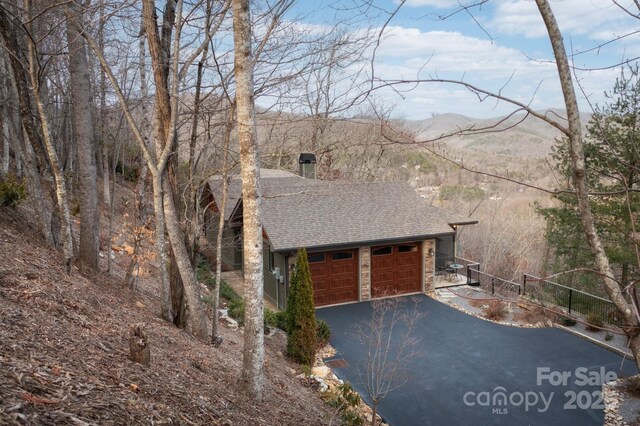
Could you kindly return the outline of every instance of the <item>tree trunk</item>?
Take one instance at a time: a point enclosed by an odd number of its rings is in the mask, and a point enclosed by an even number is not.
[[[23,24],[16,18],[10,19],[4,9],[0,7],[0,32],[7,50],[12,53],[9,56],[13,72],[13,76],[18,97],[19,106],[22,125],[35,152],[38,163],[38,168],[41,173],[45,173],[49,166],[47,160],[47,155],[45,151],[44,145],[35,125],[34,120],[35,113],[31,103],[31,98],[29,83],[30,78],[27,63],[27,58],[21,44],[22,40],[18,40],[18,32],[15,28]]]
[[[3,80],[0,84],[0,98],[2,105],[0,108],[0,139],[2,142],[2,157],[0,169],[0,178],[4,178],[8,174],[9,170],[10,149],[9,130],[10,120],[8,108],[8,103],[10,95],[9,92],[10,85],[6,83],[10,81],[8,77],[8,68],[5,60],[4,55],[0,55],[0,76],[4,77]]]
[[[146,139],[141,132],[127,104],[123,93],[103,53],[88,33],[81,33],[96,54],[102,67],[115,91],[126,119],[144,156],[153,177],[153,204],[156,221],[155,227],[156,247],[159,258],[159,268],[161,287],[161,313],[163,318],[168,321],[172,321],[171,304],[169,290],[169,281],[167,273],[167,260],[165,242],[165,221],[163,205],[162,177],[169,151],[164,151],[158,155],[159,159],[154,158],[152,152],[145,143]],[[153,2],[143,4],[143,10],[153,18]],[[145,8],[151,7],[150,11]]]
[[[372,409],[372,415],[371,426],[376,426],[377,422],[377,418],[376,420],[377,414],[377,407],[378,403],[375,401],[374,401]]]
[[[222,197],[221,204],[218,208],[219,214],[218,228],[216,236],[216,260],[215,283],[213,298],[214,315],[213,316],[211,337],[214,344],[221,341],[218,330],[219,330],[218,311],[220,298],[221,274],[223,232],[225,224],[225,215],[228,193],[228,158],[231,135],[233,128],[234,112],[235,110],[234,105],[231,105],[225,131],[225,140],[223,150],[222,181]]]
[[[100,78],[99,82],[100,90],[100,114],[99,143],[98,143],[102,165],[102,169],[103,203],[107,206],[111,206],[111,194],[109,186],[110,181],[109,154],[106,138],[106,122],[105,124],[107,86],[106,88],[106,74],[103,68],[100,66]],[[98,42],[101,50],[104,51],[105,6],[104,0],[100,0],[100,17],[98,33],[99,38]],[[115,169],[114,171],[114,180],[115,178]],[[110,247],[107,249],[110,251]]]
[[[171,31],[175,20],[180,24],[182,9],[182,1],[167,0],[164,11],[162,26],[162,38],[160,38],[155,17],[155,4],[153,0],[143,0],[143,16],[144,28],[152,61],[153,76],[156,86],[155,143],[158,160],[157,173],[161,176],[165,175],[168,156],[175,147],[177,115],[178,111],[177,96],[178,82],[177,70],[180,35],[178,30],[175,34],[173,63],[174,79],[171,94],[169,89],[168,78],[170,67]],[[178,214],[169,182],[164,183],[164,176],[162,180],[154,179],[154,183],[162,183],[160,199],[153,202],[161,201],[164,208],[164,217],[175,265],[179,271],[188,311],[187,327],[194,336],[207,340],[207,326],[193,267],[186,247],[184,233],[181,228]],[[163,294],[163,303],[171,301],[170,290],[166,300]],[[154,187],[154,193],[159,191]]]
[[[38,71],[36,64],[36,48],[32,39],[27,42],[28,48],[28,58],[29,74],[31,81],[32,93],[40,120],[41,128],[48,161],[54,176],[58,208],[61,222],[63,249],[68,274],[71,272],[71,263],[73,256],[73,237],[72,233],[67,190],[64,176],[58,158],[45,109],[40,97],[40,85]],[[24,4],[26,23],[27,30],[30,31],[30,0],[25,0]]]
[[[193,266],[190,260],[189,254],[185,243],[184,245],[185,237],[178,221],[178,215],[171,196],[169,195],[164,197],[164,209],[166,217],[166,226],[170,241],[181,241],[183,244],[172,244],[173,256],[183,284],[183,289],[187,312],[186,313],[186,325],[190,334],[203,340],[207,339],[208,335],[206,317],[201,301],[199,287],[196,281]],[[165,190],[168,189],[168,182],[165,186]]]
[[[81,222],[80,229],[79,254],[78,258],[81,272],[85,273],[98,269],[99,236],[100,232],[97,192],[96,153],[94,138],[91,95],[92,95],[85,41],[80,34],[83,16],[82,7],[79,0],[75,0],[67,4],[67,35],[69,54],[69,63],[70,85],[72,100],[71,106],[74,137],[77,147],[77,155],[80,211]]]
[[[584,232],[589,246],[594,256],[596,268],[603,279],[605,290],[616,307],[623,316],[625,324],[624,329],[630,339],[630,344],[636,363],[640,369],[640,332],[638,319],[631,304],[627,302],[618,284],[615,280],[613,272],[596,228],[589,199],[586,175],[583,143],[580,116],[571,75],[571,71],[559,27],[547,0],[536,0],[538,8],[546,26],[554,53],[568,118],[568,133],[573,174],[572,178],[578,201],[578,208]]]
[[[237,121],[241,156],[242,195],[243,211],[243,261],[245,300],[245,327],[242,377],[245,390],[250,397],[258,401],[262,400],[264,376],[263,371],[264,358],[263,307],[263,249],[261,215],[261,196],[259,176],[258,154],[255,121],[255,110],[253,88],[253,76],[251,46],[251,32],[248,0],[232,0],[235,61]]]
[[[173,322],[173,314],[170,293],[170,287],[167,264],[167,257],[165,243],[165,224],[162,187],[162,176],[157,173],[153,174],[153,200],[154,212],[156,220],[156,247],[159,258],[159,270],[161,278],[161,310],[163,319]]]

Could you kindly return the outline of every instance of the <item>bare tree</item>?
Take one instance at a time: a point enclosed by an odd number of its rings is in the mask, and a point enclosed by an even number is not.
[[[243,262],[245,297],[245,326],[242,379],[245,389],[250,396],[258,401],[262,401],[264,376],[263,369],[264,359],[263,306],[263,263],[262,254],[263,250],[261,212],[261,194],[259,178],[258,151],[256,133],[253,82],[253,61],[251,49],[251,26],[249,4],[249,0],[233,0],[232,4],[235,58],[236,100],[238,137],[241,149],[241,162],[243,217]]]
[[[363,320],[355,326],[354,337],[367,349],[366,358],[357,364],[355,368],[366,393],[372,402],[372,426],[376,426],[378,405],[390,393],[404,385],[409,381],[410,377],[408,369],[410,361],[417,356],[416,346],[419,341],[415,334],[415,329],[419,320],[422,316],[418,309],[418,299],[396,298],[378,299],[371,302],[371,316],[367,319]]]
[[[234,125],[235,108],[230,108],[225,133],[225,140],[223,150],[223,155],[221,179],[222,178],[221,201],[219,208],[219,213],[216,238],[216,258],[215,287],[213,297],[213,308],[214,312],[213,316],[211,337],[212,343],[217,344],[222,340],[219,335],[218,322],[218,310],[220,298],[220,288],[222,279],[221,275],[222,271],[222,255],[223,233],[225,226],[225,212],[227,203],[229,182],[228,172],[229,166],[229,147]]]
[[[55,183],[57,202],[61,222],[63,249],[67,271],[71,273],[71,263],[73,256],[73,239],[66,181],[63,172],[54,143],[53,136],[45,108],[41,98],[41,85],[39,60],[37,54],[37,48],[34,38],[28,37],[27,47],[28,51],[27,63],[28,65],[28,74],[31,85],[31,94],[33,97],[40,122],[41,131],[48,161],[53,174]],[[25,0],[24,5],[24,26],[27,32],[31,33],[32,22],[31,9],[31,1]]]
[[[81,216],[79,250],[78,258],[81,272],[85,273],[98,268],[99,236],[100,232],[97,193],[96,152],[94,137],[94,129],[92,113],[92,93],[85,41],[77,29],[82,27],[83,14],[83,7],[78,0],[74,0],[67,4],[67,37],[69,53],[69,64],[70,84],[72,97],[71,104],[74,138],[77,145],[80,216]]]
[[[46,173],[48,169],[48,163],[43,144],[37,126],[30,93],[29,76],[26,50],[22,41],[24,35],[17,28],[22,28],[18,13],[13,9],[14,13],[10,15],[8,11],[0,7],[0,32],[7,56],[3,55],[9,64],[7,71],[11,89],[18,105],[19,113],[19,119],[14,129],[14,136],[19,134],[21,129],[24,129],[23,145],[15,136],[14,150],[19,153],[18,157],[23,161],[28,179],[30,192],[34,196],[37,220],[42,236],[48,244],[54,244],[54,238],[51,227],[51,211],[45,199],[39,173]],[[20,160],[16,165],[20,165]]]

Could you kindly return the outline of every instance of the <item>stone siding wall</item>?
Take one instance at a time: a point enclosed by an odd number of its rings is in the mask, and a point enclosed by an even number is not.
[[[364,246],[359,248],[360,256],[360,301],[370,300],[371,296],[371,247],[367,246]]]
[[[429,253],[430,248],[435,255],[436,249],[436,242],[433,238],[432,240],[425,240],[422,245],[423,249],[424,269],[424,289],[425,293],[430,294],[435,291],[434,280],[435,256],[430,256]]]

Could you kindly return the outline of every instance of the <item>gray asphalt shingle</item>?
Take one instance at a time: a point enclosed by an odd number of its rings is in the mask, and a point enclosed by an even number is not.
[[[402,182],[335,182],[305,179],[294,175],[286,177],[273,177],[261,172],[263,224],[274,251],[294,250],[299,247],[314,248],[344,245],[355,245],[397,240],[421,239],[430,236],[454,233],[450,224],[468,222],[470,220],[430,205],[407,184]],[[235,178],[230,182],[229,201],[224,215],[228,219],[240,197],[241,191],[241,179]],[[214,189],[214,195],[218,201],[221,194]]]

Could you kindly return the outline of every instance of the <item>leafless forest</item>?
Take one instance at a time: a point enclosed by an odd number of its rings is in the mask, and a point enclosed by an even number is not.
[[[453,84],[483,97],[499,99],[513,105],[513,114],[485,121],[448,113],[417,121],[402,120],[377,95],[380,88],[423,84],[422,80],[385,81],[376,77],[375,54],[388,24],[405,3],[390,11],[373,7],[369,2],[331,10],[331,25],[303,26],[304,12],[296,12],[294,1],[252,2],[245,0],[154,1],[0,0],[0,145],[2,157],[0,175],[20,202],[24,197],[32,212],[28,220],[41,240],[62,252],[64,269],[89,276],[99,269],[101,254],[107,253],[106,273],[112,273],[111,247],[129,250],[132,260],[123,279],[133,289],[137,274],[152,271],[157,274],[160,317],[205,342],[213,339],[195,271],[197,255],[204,250],[202,190],[209,176],[239,174],[243,175],[245,284],[247,291],[242,378],[245,393],[256,400],[262,400],[264,352],[259,167],[296,171],[298,153],[311,152],[317,155],[320,180],[404,180],[432,203],[478,220],[479,224],[460,231],[459,255],[480,262],[486,272],[513,280],[525,272],[547,276],[555,254],[544,237],[549,225],[537,210],[558,205],[552,194],[557,187],[574,197],[579,237],[603,294],[610,296],[624,319],[636,359],[640,364],[640,337],[635,293],[630,289],[637,279],[638,250],[631,261],[617,262],[601,243],[603,231],[594,224],[592,187],[599,184],[605,196],[622,195],[629,208],[621,213],[634,228],[625,234],[625,247],[637,247],[634,181],[617,175],[594,178],[585,167],[584,135],[590,115],[578,111],[574,83],[559,28],[547,0],[535,0],[548,35],[564,103],[553,111],[537,111],[526,104],[461,81],[428,77],[427,82]],[[566,174],[560,175],[551,152],[558,139],[566,141]],[[482,13],[483,0],[459,4],[458,11]],[[614,2],[622,12],[638,18],[637,2],[625,9]]]

